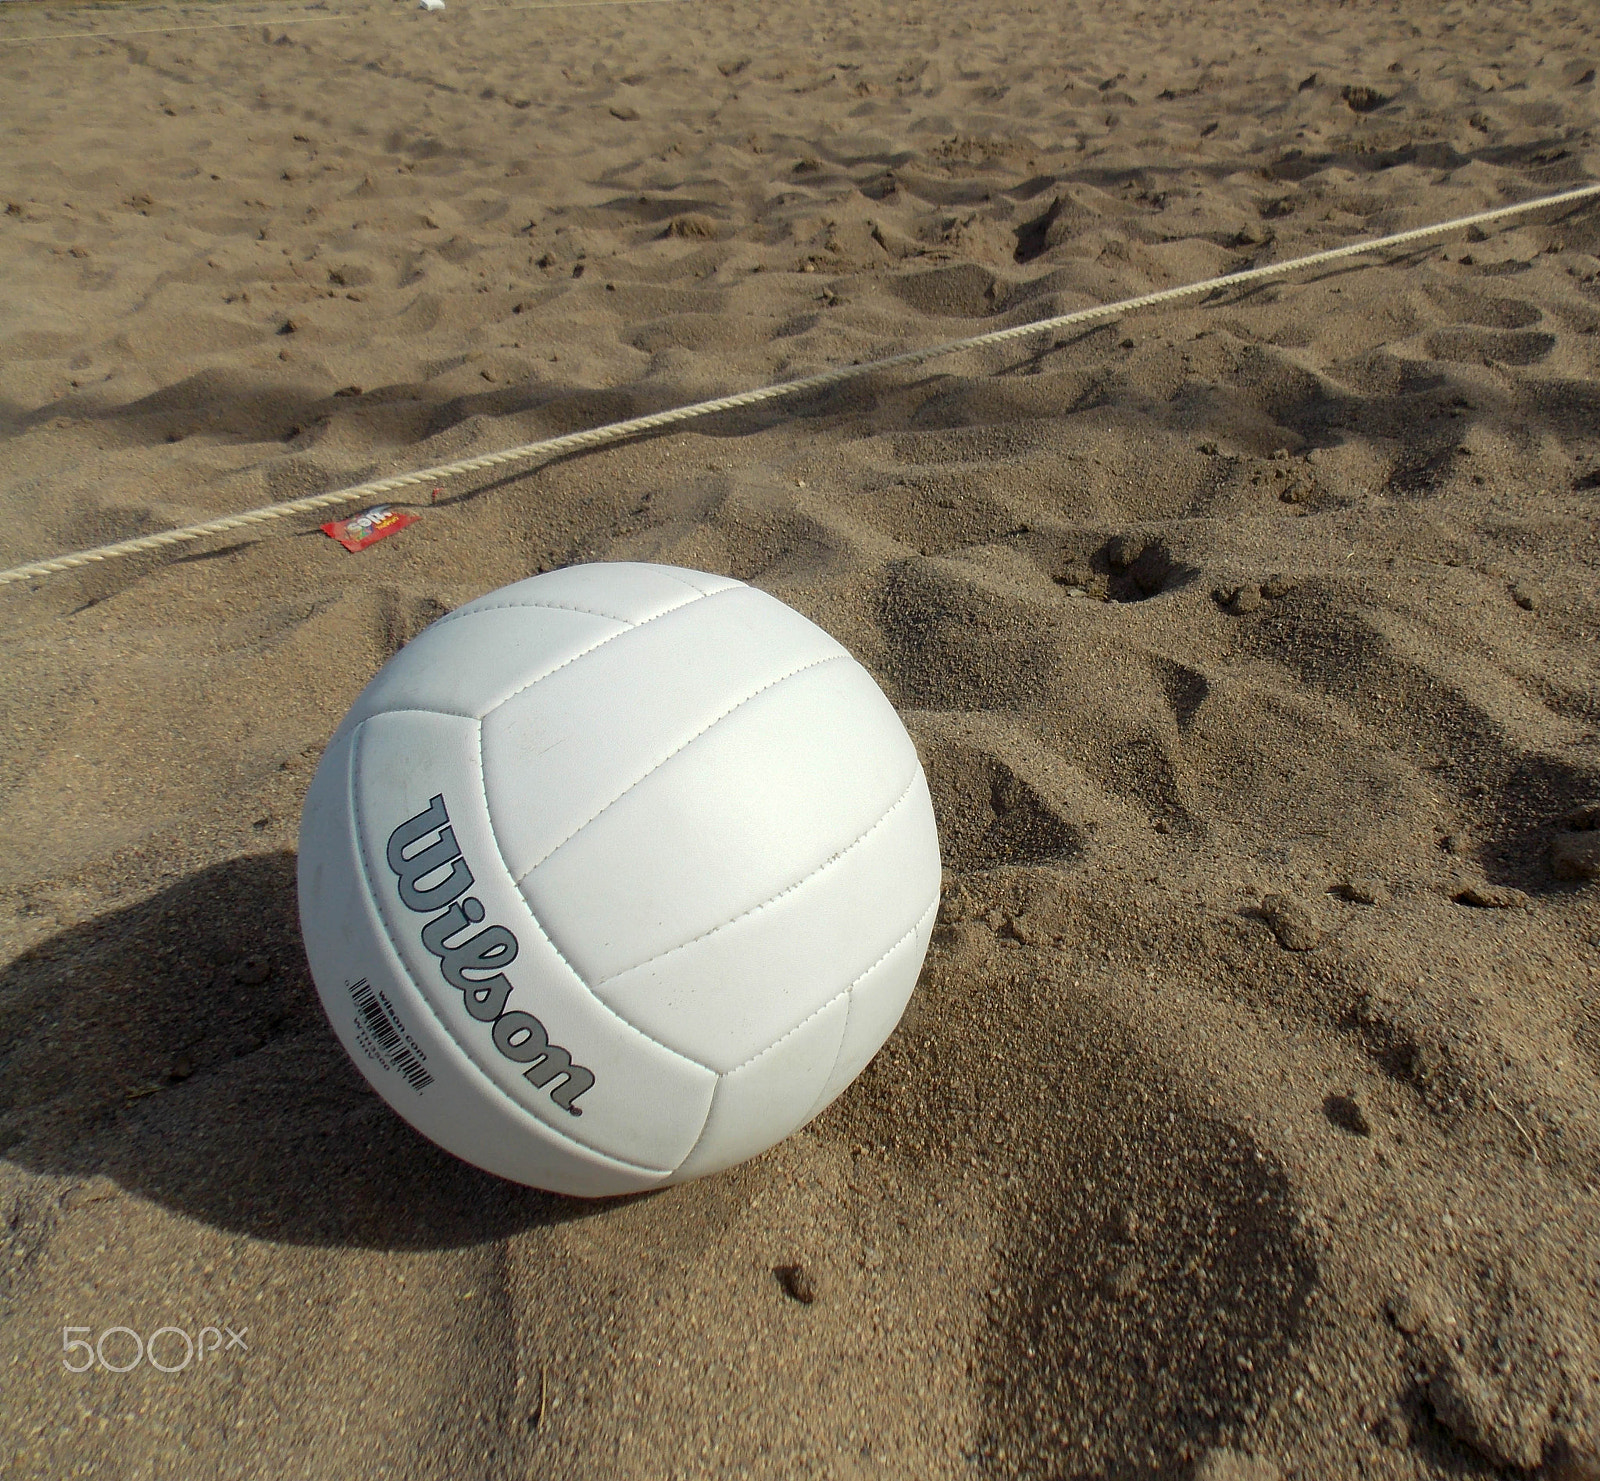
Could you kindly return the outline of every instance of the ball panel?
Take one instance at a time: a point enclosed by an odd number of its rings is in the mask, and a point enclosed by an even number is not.
[[[557,1133],[607,1156],[661,1171],[676,1167],[703,1127],[715,1074],[654,1042],[600,1003],[556,951],[513,883],[496,848],[485,803],[475,720],[413,711],[384,713],[364,721],[354,733],[352,799],[368,886],[401,960],[441,1023],[492,1085]]]
[[[809,621],[758,590],[736,586],[635,629],[516,694],[484,717],[483,752],[492,814],[502,853],[514,878],[520,878],[627,789],[684,746],[722,714],[789,670],[819,659],[846,656],[844,648]]]
[[[841,658],[808,669],[766,690],[722,720],[639,784],[519,882],[553,939],[588,982],[600,981],[727,921],[804,878],[869,828],[899,797],[919,763],[899,719],[868,674],[851,659]]]
[[[830,1078],[849,1013],[849,993],[844,991],[756,1058],[720,1077],[704,1130],[694,1150],[678,1168],[670,1181],[679,1182],[729,1167],[772,1146],[810,1120],[813,1107]]]
[[[352,708],[351,717],[357,721],[390,710],[430,710],[470,717],[481,716],[514,692],[631,629],[615,619],[558,609],[534,609],[521,604],[470,611],[462,608],[434,623],[397,654],[368,684]]]
[[[742,584],[728,578],[671,566],[625,562],[601,562],[568,567],[512,584],[465,605],[460,611],[511,601],[563,604],[632,624],[647,622],[672,609]]]
[[[835,1066],[808,1118],[816,1116],[849,1086],[877,1053],[899,1022],[917,982],[936,918],[939,900],[936,883],[932,899],[914,925],[852,988],[850,1013]]]
[[[466,1056],[418,992],[389,939],[366,888],[350,804],[351,736],[345,731],[325,752],[306,799],[299,840],[299,899],[303,939],[318,992],[336,1036],[373,1088],[419,1132],[454,1154],[496,1175],[576,1196],[603,1197],[642,1190],[663,1182],[661,1173],[597,1154],[550,1130],[498,1091]]]
[[[941,873],[937,834],[926,782],[919,768],[890,810],[833,859],[775,897],[693,941],[593,985],[597,996],[650,1036],[720,1071],[749,1059],[868,970],[905,926],[939,895]]]

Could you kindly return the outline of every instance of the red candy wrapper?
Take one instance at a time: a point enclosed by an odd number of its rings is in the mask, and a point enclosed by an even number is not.
[[[419,516],[380,504],[348,519],[327,522],[320,527],[324,532],[352,552],[358,552],[416,522]]]

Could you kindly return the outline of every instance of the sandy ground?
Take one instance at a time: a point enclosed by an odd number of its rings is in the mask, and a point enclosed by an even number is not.
[[[304,522],[0,590],[0,1147],[0,1472],[8,1476],[1393,1478],[1600,1474],[1600,958],[1600,657],[1600,213],[1591,208],[856,385],[833,395],[455,487],[404,534],[352,556]],[[0,566],[1450,217],[1600,176],[1594,14],[1583,4],[1053,5],[718,0],[536,11],[451,0],[448,12],[266,9],[296,22],[225,28],[242,6],[107,11],[7,5],[1,19]],[[422,1143],[365,1087],[322,1022],[294,925],[298,805],[323,742],[373,670],[437,614],[532,571],[594,558],[655,559],[730,574],[772,590],[850,645],[901,709],[934,786],[949,878],[941,925],[905,1023],[853,1089],[808,1130],[734,1173],[631,1202],[579,1205],[496,1182]],[[63,1328],[240,1332],[178,1373],[63,1370]],[[16,36],[182,24],[202,29],[23,45]],[[772,1272],[798,1262],[816,1294],[801,1305]]]

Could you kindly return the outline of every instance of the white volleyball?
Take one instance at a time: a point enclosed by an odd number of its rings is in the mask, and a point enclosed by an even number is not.
[[[716,1172],[764,1150],[812,1119],[860,1073],[901,1018],[925,954],[940,895],[939,847],[927,784],[909,736],[869,673],[832,637],[775,598],[731,579],[660,565],[609,563],[571,567],[491,592],[440,619],[390,661],[367,686],[329,743],[305,801],[300,838],[299,903],[308,960],[333,1029],[370,1082],[415,1128],[463,1159],[515,1181],[581,1197],[622,1194]]]

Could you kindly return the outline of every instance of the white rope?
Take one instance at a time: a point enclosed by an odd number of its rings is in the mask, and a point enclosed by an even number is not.
[[[120,556],[149,551],[337,505],[380,497],[414,485],[427,484],[536,458],[546,459],[599,446],[703,417],[823,389],[885,370],[914,366],[965,350],[992,346],[1221,289],[1228,289],[1536,210],[1600,196],[1600,183],[1293,259],[870,361],[836,368],[805,377],[555,437],[192,525],[0,571],[0,585],[38,578]]]
[[[0,36],[0,45],[15,45],[75,39],[119,39],[123,37],[223,29],[294,25],[318,21],[371,19],[386,12],[369,10],[349,13],[332,12],[312,15],[262,16],[240,21],[219,23],[215,22],[148,27],[114,32],[83,30],[66,33],[12,36]],[[474,13],[483,14],[501,11],[551,10],[573,8],[595,8],[604,6],[684,3],[684,0],[539,0],[539,3],[485,6]]]

